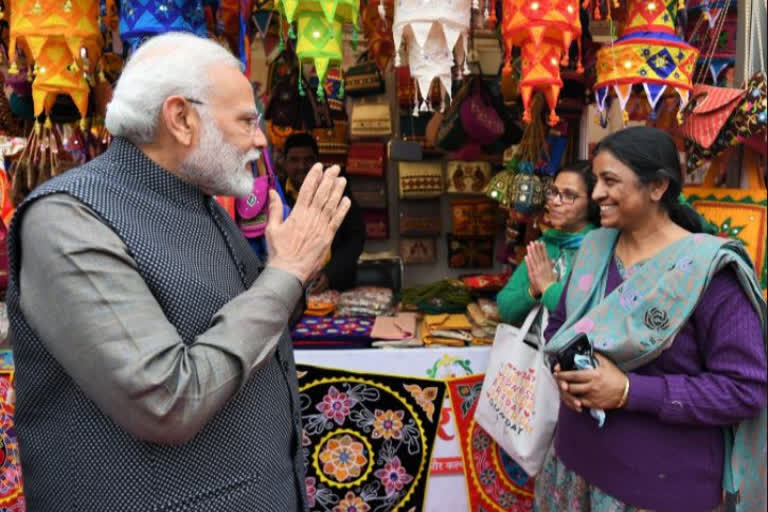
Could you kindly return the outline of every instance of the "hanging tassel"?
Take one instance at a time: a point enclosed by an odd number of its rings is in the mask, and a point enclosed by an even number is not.
[[[428,109],[426,100],[423,100],[421,106],[420,111],[423,112],[428,112]]]
[[[300,97],[305,97],[306,93],[303,86],[303,81],[300,79],[299,78],[298,84],[298,88]]]
[[[629,114],[624,110],[622,110],[622,117],[623,123],[626,127],[626,125],[629,121]]]
[[[325,92],[322,83],[318,83],[317,90],[316,88],[316,93],[317,97],[321,99],[325,97]]]
[[[551,128],[552,127],[556,126],[560,121],[559,116],[554,112],[556,111],[552,110],[549,115],[548,124]]]
[[[14,75],[18,74],[19,72],[16,62],[12,62],[8,70],[9,74]]]
[[[577,73],[582,74],[584,73],[584,69],[582,61],[582,41],[580,37],[577,40],[577,48],[578,54],[577,67],[576,69]]]
[[[86,131],[88,126],[87,119],[88,118],[82,117],[79,124],[81,130],[84,132]]]
[[[294,40],[296,40],[296,35],[294,31],[293,24],[289,25],[289,30],[288,35],[289,39]]]
[[[380,0],[378,7],[378,13],[382,21],[386,23],[386,8],[384,2],[384,0]]]
[[[415,104],[411,114],[412,114],[412,117],[419,117],[419,111],[418,106],[419,105]]]
[[[358,45],[358,40],[359,36],[357,28],[353,27],[352,34],[352,45],[353,51],[357,51]]]
[[[479,9],[479,1],[477,0],[473,0],[472,3],[472,10],[474,11],[478,11]]]
[[[523,116],[523,121],[526,123],[530,123],[532,118],[531,119],[531,114],[529,106],[528,108],[525,108]]]
[[[343,78],[340,79],[340,84],[338,96],[339,99],[342,100],[344,99],[345,91],[345,82]]]
[[[496,25],[498,21],[496,14],[496,8],[495,1],[491,0],[491,4],[490,15],[487,20],[487,24],[489,28],[494,28]]]

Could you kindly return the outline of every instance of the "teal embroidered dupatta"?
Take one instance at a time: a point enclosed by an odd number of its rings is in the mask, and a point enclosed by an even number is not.
[[[719,270],[729,265],[736,271],[739,281],[761,319],[764,341],[766,333],[766,305],[751,261],[739,242],[703,234],[690,235],[672,244],[648,261],[610,294],[604,298],[608,271],[618,236],[618,230],[604,228],[590,232],[585,238],[574,262],[566,299],[568,318],[544,349],[550,356],[582,334],[586,334],[594,349],[609,358],[625,371],[630,371],[651,362],[672,344],[677,334],[693,313],[703,293]],[[736,511],[749,512],[766,509],[766,430],[768,426],[768,413],[764,408],[759,416],[726,429],[726,451],[723,488],[728,492],[739,496]]]

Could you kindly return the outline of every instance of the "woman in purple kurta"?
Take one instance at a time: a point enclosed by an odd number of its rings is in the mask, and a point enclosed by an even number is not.
[[[766,361],[763,331],[758,315],[738,281],[735,272],[728,267],[717,274],[700,297],[698,305],[669,348],[651,362],[625,374],[606,358],[600,355],[598,369],[578,372],[555,372],[562,399],[553,455],[537,478],[536,509],[543,512],[577,511],[624,512],[646,509],[659,511],[708,512],[725,506],[722,485],[725,442],[722,427],[757,416],[766,404]],[[601,206],[602,225],[621,230],[608,271],[605,296],[619,286],[633,272],[642,272],[642,264],[673,242],[701,229],[701,224],[686,207],[678,206],[681,178],[676,148],[669,137],[655,130],[645,128],[612,135],[601,143],[592,166],[598,180],[593,197]],[[559,306],[551,318],[545,335],[549,340],[566,321],[566,287]],[[606,409],[607,419],[602,429],[587,411],[591,406]]]

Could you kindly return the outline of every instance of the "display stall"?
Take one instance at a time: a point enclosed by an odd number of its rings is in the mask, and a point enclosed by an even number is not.
[[[0,288],[7,288],[6,234],[15,208],[38,185],[100,155],[111,142],[103,116],[125,60],[151,35],[183,30],[216,40],[236,54],[253,85],[269,145],[253,171],[262,187],[244,198],[217,198],[262,256],[267,188],[277,188],[288,197],[299,187],[286,173],[285,143],[292,134],[307,133],[316,141],[322,163],[342,165],[366,240],[357,264],[343,270],[355,279],[343,289],[308,290],[302,317],[290,327],[299,373],[310,510],[463,512],[532,510],[533,482],[472,419],[497,326],[513,322],[500,313],[496,298],[525,256],[526,246],[550,225],[545,205],[557,169],[580,158],[589,158],[599,139],[626,126],[653,125],[675,137],[687,182],[682,195],[706,218],[714,234],[740,240],[753,260],[764,293],[768,289],[766,167],[765,5],[758,0],[585,0],[194,0],[178,2],[135,0],[0,0],[1,61],[0,139]],[[0,366],[0,510],[24,511],[21,461],[13,427],[13,359],[6,341]],[[1,315],[0,341],[7,339],[7,319]]]

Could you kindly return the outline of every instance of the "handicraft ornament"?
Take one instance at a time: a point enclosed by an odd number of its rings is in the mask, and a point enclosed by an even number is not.
[[[427,111],[432,108],[427,99],[433,79],[438,79],[442,90],[442,96],[450,99],[452,91],[452,77],[451,70],[454,64],[454,49],[456,50],[457,64],[465,66],[464,72],[469,73],[466,64],[471,14],[471,0],[398,0],[395,9],[393,28],[393,37],[396,48],[402,45],[407,48],[408,63],[415,88],[415,108],[419,107],[418,96],[422,97],[420,110]],[[396,51],[395,66],[400,66],[400,54]]]
[[[299,66],[306,62],[312,62],[319,80],[317,96],[322,98],[325,94],[324,83],[330,66],[341,68],[343,57],[343,26],[348,23],[352,25],[353,39],[357,40],[357,32],[360,27],[359,1],[353,0],[275,0],[275,6],[289,25],[289,38],[296,38],[296,51],[299,61]],[[300,94],[304,94],[301,84],[299,81]],[[296,31],[292,25],[296,21]],[[283,33],[281,28],[280,32],[281,38]]]
[[[625,108],[635,85],[641,85],[652,111],[668,87],[681,97],[681,111],[687,102],[692,88],[692,78],[699,51],[676,36],[674,21],[678,11],[678,0],[629,0],[627,8],[626,22],[621,37],[599,49],[597,59],[597,78],[595,89],[598,109],[604,119],[607,114],[606,101],[611,89],[617,94],[625,120],[629,119]]]
[[[519,87],[525,109],[523,118],[525,122],[531,122],[531,99],[534,92],[539,91],[544,94],[550,109],[549,124],[553,126],[559,122],[555,109],[563,84],[559,69],[560,65],[567,66],[569,62],[569,48],[574,40],[578,43],[579,55],[578,72],[583,72],[581,65],[581,39],[582,29],[579,17],[579,0],[505,0],[503,6],[502,26],[501,30],[504,43],[505,55],[504,75],[509,76],[512,72],[512,47],[521,47],[522,67]]]

